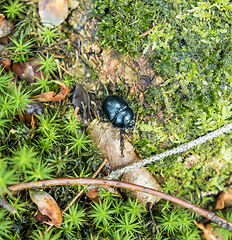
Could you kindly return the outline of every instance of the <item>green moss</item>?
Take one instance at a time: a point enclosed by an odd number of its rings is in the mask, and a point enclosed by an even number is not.
[[[148,51],[153,54],[154,70],[166,81],[160,86],[154,87],[150,86],[144,97],[148,107],[144,108],[142,101],[137,103],[136,98],[132,98],[132,106],[139,115],[133,143],[144,157],[149,157],[195,139],[226,124],[231,121],[231,59],[231,3],[219,1],[149,1],[118,1],[108,0],[103,3],[98,0],[97,11],[103,18],[99,26],[99,33],[103,44],[110,45],[127,54],[135,56]],[[163,159],[147,167],[155,176],[160,176],[164,191],[183,197],[191,201],[194,200],[188,196],[201,199],[201,193],[215,190],[226,191],[225,186],[231,184],[231,133],[226,133],[213,140],[200,145],[187,152]],[[139,35],[151,29],[154,22],[154,30],[147,36],[142,39]],[[148,23],[147,27],[131,19],[139,19]],[[143,13],[136,11],[135,4],[143,7]],[[127,35],[133,37],[128,45],[125,39]],[[191,155],[194,160],[192,164],[189,163]],[[145,117],[150,120],[143,121]]]
[[[153,54],[154,70],[166,81],[159,87],[150,86],[144,95],[147,106],[145,109],[142,101],[137,102],[137,96],[127,96],[138,115],[133,143],[144,157],[154,155],[194,139],[218,128],[231,121],[231,68],[232,64],[231,47],[231,2],[225,1],[167,0],[98,0],[96,4],[96,12],[101,18],[98,32],[103,46],[109,45],[118,50],[133,57],[148,51]],[[65,101],[46,106],[45,117],[39,117],[37,130],[31,130],[19,121],[18,114],[23,112],[33,89],[35,94],[45,91],[58,91],[59,87],[50,84],[46,78],[31,86],[23,81],[20,85],[14,81],[13,74],[0,70],[0,142],[1,146],[0,173],[0,189],[6,189],[7,185],[20,181],[26,181],[46,178],[88,176],[93,174],[102,160],[96,146],[90,143],[83,131],[83,127]],[[99,238],[103,236],[109,239],[133,239],[133,237],[162,239],[166,237],[186,239],[199,239],[198,233],[192,222],[197,216],[191,212],[180,208],[171,212],[173,206],[166,202],[157,206],[158,211],[153,213],[157,217],[160,234],[154,232],[154,225],[136,202],[128,201],[126,204],[111,194],[102,193],[103,203],[92,205],[82,197],[79,204],[69,211],[62,226],[47,234],[46,237],[52,239],[64,239]],[[232,167],[231,160],[231,133],[227,133],[209,142],[200,145],[184,153],[169,157],[147,166],[151,173],[158,176],[164,191],[183,197],[200,206],[204,206],[208,199],[202,197],[200,193],[215,190],[225,190],[225,186],[230,183]],[[61,38],[68,38],[71,31],[65,29],[68,35],[42,27],[40,35],[36,38],[31,33],[36,31],[37,16],[35,3],[28,9],[26,3],[15,1],[19,8],[12,9],[13,1],[2,1],[0,9],[17,24],[11,42],[6,46],[17,54],[11,56],[12,61],[25,61],[30,57],[38,57],[31,49],[35,50],[39,44],[50,51],[45,52],[46,59],[42,58],[41,70],[51,73],[57,73],[57,65],[53,63],[54,53],[49,49]],[[20,206],[29,199],[25,190],[20,199],[21,203],[15,202],[19,209],[16,216],[7,216],[4,210],[0,209],[0,238],[19,239],[21,235],[26,238],[31,236],[34,230],[34,239],[39,239],[45,228],[32,219],[35,211],[31,206],[25,206],[29,211],[25,212]],[[47,190],[56,198],[63,210],[82,187],[65,186]],[[65,76],[63,82],[70,88],[75,87],[76,79]],[[72,51],[69,44],[58,45],[63,52]],[[91,79],[98,79],[97,72],[91,67]],[[127,86],[123,84],[117,88],[124,93],[128,92]],[[153,31],[144,37],[139,36],[154,27]],[[181,219],[173,224],[173,219]],[[8,231],[13,221],[12,228]]]

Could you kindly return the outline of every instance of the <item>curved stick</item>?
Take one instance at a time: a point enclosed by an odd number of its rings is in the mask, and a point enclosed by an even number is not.
[[[0,206],[1,206],[9,211],[13,214],[17,213],[16,212],[16,209],[6,201],[2,198],[0,196]]]
[[[205,217],[211,221],[228,230],[232,233],[232,223],[226,220],[207,210],[201,208],[189,202],[173,196],[153,189],[129,183],[112,180],[101,179],[85,178],[58,178],[56,179],[39,181],[35,182],[31,182],[13,185],[9,186],[8,189],[12,191],[16,190],[22,190],[32,188],[36,188],[40,187],[45,188],[49,186],[73,185],[90,185],[105,186],[105,185],[113,187],[122,188],[148,193],[170,201],[185,207],[194,211]]]

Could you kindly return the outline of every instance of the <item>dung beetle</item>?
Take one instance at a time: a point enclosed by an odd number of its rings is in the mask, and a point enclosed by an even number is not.
[[[135,124],[135,114],[133,110],[127,103],[124,99],[119,97],[115,95],[110,95],[105,98],[102,103],[102,111],[108,120],[112,122],[113,126],[122,130],[126,129],[130,129],[134,128]]]

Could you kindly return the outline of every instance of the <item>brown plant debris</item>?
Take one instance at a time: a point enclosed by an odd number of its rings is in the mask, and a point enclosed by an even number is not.
[[[103,170],[105,174],[137,162],[139,158],[132,144],[124,137],[121,138],[119,129],[113,127],[111,123],[106,123],[100,122],[95,119],[90,125],[87,130],[91,138],[94,142],[100,148],[100,152],[103,152],[102,157],[108,160],[106,166]],[[162,188],[160,186],[146,168],[142,167],[141,168],[137,168],[123,175],[123,180],[127,182],[132,183],[159,190]],[[155,203],[161,198],[144,193],[140,193],[133,191],[127,191],[127,196],[137,200],[138,197],[138,202],[145,204],[148,202]]]
[[[38,190],[34,190],[30,189],[29,193],[32,200],[37,205],[39,210],[41,214],[46,216],[49,218],[41,218],[43,217],[39,215],[39,219],[44,221],[47,220],[47,223],[50,225],[61,226],[62,222],[62,216],[60,208],[56,202],[51,196],[51,195],[44,191]]]
[[[224,192],[221,193],[218,198],[216,206],[216,209],[222,209],[226,207],[231,207],[232,205],[232,187],[228,188],[228,189],[226,193]]]
[[[57,84],[61,86],[60,92],[57,95],[56,93],[51,91],[47,92],[31,97],[29,98],[32,99],[36,99],[42,102],[57,101],[65,99],[67,95],[70,91],[71,90],[64,85],[66,84],[64,84],[60,81],[53,81]]]
[[[57,178],[57,179],[37,181],[38,182],[30,182],[24,183],[8,186],[8,190],[13,191],[35,188],[42,188],[50,186],[76,185],[85,185],[108,186],[133,190],[140,192],[144,192],[153,195],[157,196],[158,198],[162,198],[177,204],[185,207],[205,217],[209,220],[217,224],[223,228],[228,230],[232,233],[232,223],[226,220],[207,210],[201,208],[189,202],[168,194],[154,189],[150,188],[129,183],[112,180],[103,179],[83,178]]]

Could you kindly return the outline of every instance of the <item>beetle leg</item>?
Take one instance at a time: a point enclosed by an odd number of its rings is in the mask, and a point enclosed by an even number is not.
[[[118,89],[115,91],[118,92],[121,94],[121,98],[124,99],[124,96],[122,91]]]

